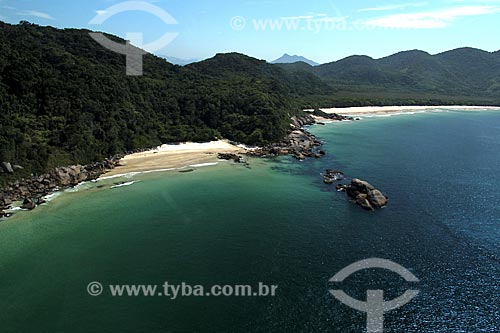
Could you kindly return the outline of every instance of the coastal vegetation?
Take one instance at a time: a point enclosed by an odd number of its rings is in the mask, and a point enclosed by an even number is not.
[[[19,25],[0,24],[0,132],[0,159],[24,167],[13,175],[6,173],[1,174],[3,182],[33,173],[39,174],[59,166],[100,161],[109,156],[141,148],[156,146],[162,143],[189,141],[201,142],[223,137],[231,140],[259,145],[281,140],[286,134],[290,117],[300,109],[292,101],[290,87],[271,74],[255,78],[252,69],[264,71],[267,64],[253,64],[251,58],[241,60],[249,64],[248,75],[231,75],[229,68],[225,75],[215,76],[193,67],[187,68],[173,65],[153,55],[146,55],[144,61],[144,77],[130,77],[125,75],[125,57],[104,49],[89,37],[88,31],[71,29],[60,30],[49,27],[42,27],[24,22]],[[289,76],[283,70],[276,68],[284,76]],[[223,68],[213,68],[217,71],[223,72]]]
[[[90,38],[87,30],[41,27],[28,22],[12,25],[0,21],[0,160],[20,167],[13,174],[6,170],[0,174],[0,184],[31,175],[40,175],[61,166],[93,163],[118,154],[167,143],[189,141],[200,142],[223,138],[252,145],[264,146],[283,141],[290,129],[290,118],[301,115],[302,109],[332,106],[462,104],[500,105],[500,54],[471,49],[461,49],[434,56],[418,51],[405,52],[379,60],[363,57],[352,57],[336,62],[314,67],[305,63],[285,64],[272,64],[237,53],[219,54],[210,59],[183,67],[171,64],[163,59],[150,54],[144,56],[144,75],[140,77],[125,76],[125,57],[105,49]],[[124,43],[122,39],[107,35],[112,39]]]

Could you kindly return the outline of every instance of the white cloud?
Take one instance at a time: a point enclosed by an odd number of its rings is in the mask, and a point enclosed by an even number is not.
[[[442,28],[446,27],[455,20],[463,17],[472,16],[477,16],[497,13],[500,12],[500,7],[494,6],[463,6],[446,9],[426,12],[390,15],[365,21],[366,26],[389,28],[429,29]]]
[[[54,20],[54,18],[50,15],[46,13],[33,10],[26,10],[18,13],[18,15],[28,16],[32,16],[45,19]]]
[[[326,14],[320,13],[322,14],[309,13],[311,14],[299,16],[282,17],[280,18],[281,20],[292,21],[299,21],[303,20],[308,21],[335,21],[344,20],[348,17],[343,17],[329,16]]]
[[[418,2],[420,3],[415,3],[399,4],[376,7],[375,7],[360,9],[359,12],[364,12],[383,11],[388,11],[402,9],[413,7],[422,7],[427,5],[427,2]]]

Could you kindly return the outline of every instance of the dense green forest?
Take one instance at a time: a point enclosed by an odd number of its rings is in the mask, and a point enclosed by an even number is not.
[[[304,63],[275,65],[240,54],[218,54],[213,58],[183,67],[170,64],[165,60],[150,54],[144,56],[144,76],[136,77],[125,76],[125,56],[108,51],[91,39],[87,30],[44,28],[24,21],[16,26],[0,22],[0,160],[22,165],[25,169],[16,173],[17,177],[41,173],[57,166],[96,161],[115,154],[171,142],[204,141],[221,138],[257,145],[278,141],[286,135],[291,117],[307,107],[416,104],[500,104],[500,54],[471,49],[461,49],[434,56],[418,51],[404,52],[387,58],[376,60],[366,57],[352,57],[333,63],[314,67]],[[0,174],[0,182],[6,181],[6,174]],[[122,39],[107,35],[124,44]]]
[[[169,142],[194,141],[207,141],[222,137],[250,144],[261,144],[281,140],[286,134],[290,117],[300,109],[288,94],[303,94],[298,84],[291,86],[283,83],[280,76],[294,77],[277,67],[269,74],[265,73],[268,65],[243,56],[234,56],[249,64],[244,75],[232,75],[218,64],[211,67],[215,73],[227,73],[227,75],[212,75],[194,68],[175,66],[158,57],[147,55],[144,60],[144,77],[130,77],[125,75],[125,57],[104,49],[88,36],[88,31],[69,29],[61,30],[49,27],[41,27],[25,22],[19,25],[0,24],[0,161],[10,161],[25,167],[25,174],[42,172],[55,166],[94,161],[119,153]],[[261,70],[263,75],[253,75]],[[312,80],[320,81],[313,75]]]

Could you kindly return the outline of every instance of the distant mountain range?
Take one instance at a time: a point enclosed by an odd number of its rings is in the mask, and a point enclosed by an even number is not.
[[[273,64],[287,64],[299,62],[303,62],[312,66],[316,66],[320,64],[318,63],[317,63],[304,57],[296,55],[289,55],[285,53],[282,57],[271,62]]]
[[[316,66],[312,66],[303,62],[299,63],[276,65],[289,72],[307,71],[314,74],[337,91],[348,92],[355,92],[367,96],[376,96],[393,94],[406,95],[420,93],[435,97],[454,96],[460,99],[469,98],[484,98],[499,99],[500,93],[500,51],[490,52],[472,48],[461,48],[434,55],[419,50],[405,51],[378,60],[367,56],[352,56],[338,61]]]

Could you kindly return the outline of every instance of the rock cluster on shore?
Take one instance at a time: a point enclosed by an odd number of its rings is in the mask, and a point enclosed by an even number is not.
[[[335,121],[352,121],[356,120],[355,118],[348,116],[341,115],[336,113],[330,114],[325,114],[327,113],[321,115],[323,116],[321,117]]]
[[[7,216],[3,210],[7,209],[16,201],[23,200],[22,209],[32,210],[38,205],[44,203],[42,198],[49,194],[62,189],[77,185],[82,182],[96,179],[108,170],[113,169],[119,164],[120,156],[115,157],[99,162],[83,166],[81,165],[76,165],[68,167],[59,167],[46,174],[38,176],[25,180],[21,180],[10,183],[0,193],[0,217]]]
[[[236,163],[243,163],[244,161],[244,157],[237,154],[229,153],[219,153],[218,155],[218,159],[231,161],[231,160],[235,162]]]
[[[308,157],[318,158],[326,154],[321,149],[322,143],[312,134],[305,130],[304,126],[312,125],[316,123],[315,118],[309,115],[291,118],[291,131],[283,141],[253,150],[248,151],[247,155],[259,157],[264,157],[284,155],[291,155],[300,160],[304,160]]]

